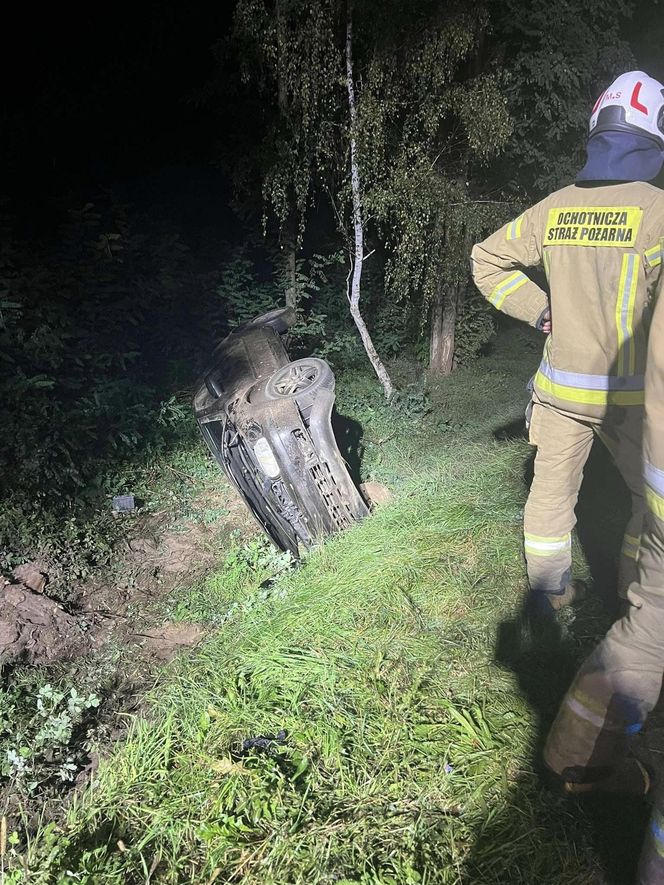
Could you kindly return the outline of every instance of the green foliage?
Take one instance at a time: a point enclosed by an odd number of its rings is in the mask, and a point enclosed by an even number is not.
[[[455,360],[460,365],[467,364],[478,356],[495,335],[495,313],[489,304],[475,290],[470,290],[466,294],[459,312],[455,334]]]
[[[511,617],[515,589],[522,579],[518,511],[524,495],[519,472],[525,452],[522,442],[497,449],[488,433],[481,441],[437,443],[435,468],[409,477],[399,500],[310,557],[298,572],[283,571],[266,591],[264,554],[258,549],[238,550],[207,583],[234,618],[191,658],[181,660],[153,694],[150,719],[137,719],[127,742],[100,767],[94,786],[72,809],[56,847],[47,829],[20,858],[31,877],[74,874],[80,882],[121,883],[152,868],[161,883],[238,878],[263,885],[285,882],[439,883],[511,881],[515,868],[522,883],[586,882],[590,850],[582,815],[566,810],[540,790],[528,758],[537,720],[494,659],[495,620]],[[283,731],[287,736],[264,751],[241,748],[245,738]],[[393,421],[400,443],[411,435],[410,421]],[[567,840],[560,821],[568,816],[575,833],[574,846]],[[490,412],[495,393],[485,389],[483,403]]]
[[[248,542],[236,541],[224,559],[221,571],[206,577],[201,586],[178,591],[173,597],[168,608],[169,617],[175,620],[203,622],[223,626],[237,620],[254,606],[266,604],[275,599],[281,598],[281,590],[273,586],[275,578],[292,568],[294,563],[291,553],[278,551],[263,535]]]
[[[239,0],[235,8],[233,44],[243,84],[252,83],[258,90],[268,111],[259,151],[253,160],[260,166],[264,201],[275,214],[280,224],[284,225],[293,211],[299,217],[300,237],[304,230],[304,219],[315,184],[320,184],[320,173],[332,160],[329,139],[340,97],[339,70],[340,56],[336,36],[336,0],[320,0],[304,3],[299,0],[278,0],[274,5],[263,0]],[[241,189],[252,189],[241,176],[237,181]],[[246,169],[244,160],[236,169]]]
[[[396,498],[360,525],[309,555],[297,571],[261,541],[236,545],[204,583],[173,594],[171,614],[224,627],[209,631],[205,644],[167,669],[123,745],[107,746],[92,787],[76,797],[65,817],[36,829],[10,812],[8,860],[12,885],[76,880],[91,885],[149,879],[162,883],[241,879],[250,885],[289,882],[417,883],[587,883],[597,868],[590,823],[582,811],[542,790],[533,766],[533,746],[539,746],[539,716],[526,702],[513,674],[496,661],[496,626],[512,627],[524,584],[520,531],[525,490],[522,478],[528,448],[523,440],[496,443],[495,430],[513,423],[522,413],[521,392],[539,336],[527,329],[503,333],[490,357],[424,389],[413,386],[410,409],[395,413],[381,399],[376,379],[357,371],[341,376],[340,406],[364,427],[370,477],[389,482]],[[529,673],[550,701],[559,687],[540,647],[527,663]],[[244,739],[283,730],[288,734],[265,751],[242,749]],[[597,624],[583,623],[569,657],[582,656]],[[405,390],[414,371],[404,363],[397,377]],[[99,690],[94,686],[75,686],[80,697]],[[25,700],[32,717],[36,702]],[[50,679],[59,692],[70,690]]]
[[[43,794],[50,784],[56,789],[74,781],[77,775],[89,760],[90,744],[86,732],[95,716],[100,703],[100,696],[86,687],[82,692],[65,677],[56,685],[43,681],[40,673],[26,670],[6,685],[0,693],[0,777],[10,779],[19,793],[27,795],[39,790]]]
[[[469,163],[486,161],[500,152],[513,128],[496,76],[476,69],[475,60],[489,20],[482,4],[471,8],[421,2],[405,10],[397,4],[381,17],[381,32],[364,64],[359,105],[361,160],[367,213],[375,219],[390,251],[386,277],[389,296],[401,299],[413,296],[424,314],[441,282],[456,285],[468,280],[468,254],[473,241],[487,224],[487,204],[476,203],[469,188]]]
[[[229,327],[238,326],[277,307],[285,306],[282,294],[272,280],[261,280],[256,270],[256,263],[248,254],[244,246],[232,252],[224,267],[216,292],[219,300],[214,314],[219,326],[224,324]]]
[[[315,355],[327,360],[334,366],[346,366],[357,362],[361,352],[358,336],[345,307],[346,272],[341,254],[320,255],[316,253],[308,259],[298,259],[296,300],[298,320],[289,333],[288,349],[292,358],[302,355]],[[285,269],[282,254],[257,250],[252,258],[245,246],[232,251],[225,264],[217,290],[218,300],[211,312],[217,326],[234,327],[272,309],[285,306],[285,296],[290,280]],[[258,263],[265,269],[263,275],[256,270]],[[373,287],[373,294],[378,297],[377,287]]]
[[[193,363],[191,341],[182,329],[196,333],[196,318],[191,316],[189,300],[197,294],[206,299],[208,282],[194,277],[187,248],[175,234],[143,229],[129,221],[125,208],[111,201],[98,209],[90,204],[70,214],[57,250],[5,240],[0,261],[0,287],[4,292],[0,317],[0,396],[6,409],[5,431],[0,439],[0,485],[5,503],[0,521],[0,547],[4,552],[1,566],[10,566],[13,557],[26,555],[36,547],[55,544],[72,555],[84,546],[93,557],[104,557],[115,534],[109,527],[108,542],[77,536],[77,531],[96,533],[81,516],[101,506],[110,509],[110,496],[130,490],[138,469],[179,440],[192,436],[188,400],[173,395],[176,366]]]
[[[570,0],[557,3],[554,15],[546,0],[502,0],[491,5],[495,53],[506,62],[495,66],[516,128],[504,156],[505,162],[497,167],[501,187],[526,196],[531,201],[570,182],[582,165],[591,109],[597,97],[615,77],[634,66],[634,58],[625,38],[625,29],[635,4],[629,0],[602,0],[586,5]]]
[[[380,278],[381,296],[377,303],[372,297],[370,276],[364,286],[368,302],[372,309],[373,318],[371,322],[372,337],[380,353],[391,359],[404,354],[406,348],[412,348],[419,331],[419,318],[409,303],[396,301],[382,293],[384,286],[384,281]]]
[[[386,303],[369,312],[369,324],[378,352],[391,357],[401,350],[395,327],[406,328],[415,339],[423,332],[430,302],[439,283],[466,284],[468,278],[467,255],[473,242],[497,214],[473,198],[467,183],[470,163],[484,164],[504,146],[512,127],[497,75],[476,62],[490,20],[485,6],[444,5],[424,0],[412,5],[366,1],[354,4],[354,57],[357,116],[356,138],[366,233],[387,246]],[[312,4],[294,0],[280,0],[272,6],[260,0],[243,0],[236,9],[234,45],[242,60],[244,81],[271,109],[263,134],[265,148],[254,159],[264,187],[264,198],[283,227],[295,212],[304,231],[307,207],[315,192],[327,195],[347,247],[349,240],[350,199],[348,157],[350,131],[347,104],[339,90],[345,76],[343,36],[346,4],[324,0]]]

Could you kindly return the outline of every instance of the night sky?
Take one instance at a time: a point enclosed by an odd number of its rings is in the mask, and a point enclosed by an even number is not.
[[[4,55],[5,100],[0,111],[3,180],[0,193],[10,194],[12,211],[30,228],[38,229],[65,208],[92,198],[100,186],[124,189],[131,200],[149,199],[149,188],[165,187],[177,192],[186,187],[184,170],[188,168],[193,190],[201,190],[201,176],[214,191],[225,186],[214,166],[215,146],[222,137],[223,109],[196,107],[195,96],[218,69],[213,46],[227,33],[232,17],[232,3],[222,4],[134,4],[130,13],[115,5],[89,4],[78,12],[59,3],[44,12],[25,8],[14,32],[17,39],[12,55]]]
[[[218,95],[213,105],[195,106],[196,95],[220,70],[213,48],[229,31],[234,3],[175,4],[145,3],[130,6],[91,4],[78,8],[55,3],[43,9],[26,5],[20,9],[12,31],[6,30],[2,56],[4,92],[0,121],[3,180],[0,193],[11,196],[10,211],[29,232],[42,230],[65,209],[92,199],[100,187],[108,187],[139,208],[169,194],[192,224],[197,202],[201,216],[209,215],[213,203],[230,202],[230,188],[219,168],[219,144],[224,137],[224,93]],[[664,7],[661,0],[639,3],[626,35],[636,50],[638,63],[652,75],[664,79]]]

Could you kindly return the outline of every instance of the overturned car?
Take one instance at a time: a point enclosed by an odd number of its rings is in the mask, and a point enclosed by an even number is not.
[[[281,338],[297,318],[291,307],[269,312],[233,330],[215,349],[213,360],[197,388],[193,403],[196,417],[208,447],[244,499],[261,527],[278,547],[298,555],[298,547],[309,548],[327,536],[345,528],[368,514],[368,508],[351,479],[335,439],[331,424],[335,379],[326,361],[312,357],[290,361]]]

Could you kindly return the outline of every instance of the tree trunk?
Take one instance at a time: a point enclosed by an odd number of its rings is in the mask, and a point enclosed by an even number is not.
[[[282,241],[283,248],[286,253],[286,283],[285,302],[287,307],[291,307],[297,310],[298,302],[297,257],[297,251],[296,242],[297,240],[295,220],[291,212],[285,224],[285,234]]]
[[[458,287],[454,286],[446,287],[441,282],[437,289],[431,311],[430,358],[429,370],[430,374],[436,376],[445,376],[451,373],[454,363],[455,337],[457,315],[458,311]]]
[[[352,275],[349,294],[350,311],[370,361],[383,387],[387,400],[393,396],[395,389],[387,371],[374,346],[370,334],[359,309],[362,270],[364,255],[364,235],[361,205],[361,187],[355,134],[357,113],[354,87],[352,53],[352,0],[347,1],[346,52],[346,75],[350,121],[350,145],[351,179],[354,237],[354,256],[352,262]]]

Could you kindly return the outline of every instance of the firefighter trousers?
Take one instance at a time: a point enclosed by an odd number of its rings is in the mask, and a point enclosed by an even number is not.
[[[664,671],[664,520],[649,512],[646,518],[638,561],[641,580],[631,585],[627,595],[630,605],[627,614],[613,625],[602,642],[584,663],[564,699],[546,742],[544,757],[548,766],[566,781],[590,783],[600,781],[621,767],[631,741],[659,699]],[[664,883],[664,795],[660,784],[642,855],[639,883]]]
[[[660,885],[664,880],[664,797],[660,791],[653,808],[649,825],[647,829],[641,854],[637,879],[637,885]]]
[[[626,528],[621,551],[618,580],[618,594],[624,597],[631,582],[636,579],[636,559],[645,509],[642,474],[642,410],[637,407],[615,409],[601,424],[568,415],[540,402],[535,396],[530,423],[530,442],[537,447],[534,468],[534,476],[524,514],[524,546],[529,583],[532,591],[548,594],[561,594],[571,579],[571,532],[576,523],[575,508],[586,462],[596,434],[607,447],[631,494],[632,513]]]

